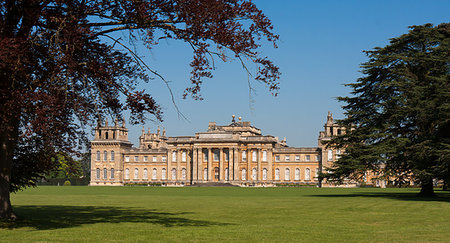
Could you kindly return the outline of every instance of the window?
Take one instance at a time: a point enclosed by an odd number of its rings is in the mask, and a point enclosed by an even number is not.
[[[172,153],[172,162],[176,162],[176,159],[177,153],[178,152],[174,151]]]
[[[146,162],[148,161],[148,156],[143,156],[143,161]]]
[[[186,162],[186,151],[183,151],[182,154],[182,162]]]
[[[204,161],[208,161],[208,150],[207,149],[203,149],[203,159]]]
[[[163,168],[161,173],[161,177],[164,181],[166,178],[166,170],[167,169]]]
[[[103,178],[106,179],[107,179],[107,170],[105,167],[103,170]]]
[[[339,159],[340,157],[341,152],[340,149],[337,149],[336,154],[336,159]]]
[[[305,173],[305,180],[310,180],[310,169],[308,168],[306,168]]]
[[[208,178],[208,171],[206,167],[204,170],[204,178],[202,179],[207,180]]]
[[[280,161],[280,155],[276,155],[275,157],[275,161],[278,162]]]
[[[296,155],[295,157],[295,161],[300,161],[300,155]]]
[[[290,156],[288,155],[286,156],[285,157],[285,161],[290,161]]]
[[[130,179],[130,173],[128,168],[126,168],[125,171],[125,179]]]
[[[103,160],[106,161],[107,159],[107,151],[104,151]]]
[[[225,180],[227,180],[228,182],[229,178],[229,169],[227,168],[225,168]]]
[[[100,159],[100,151],[97,151],[96,154],[96,160],[99,161],[100,161],[101,157]]]
[[[138,179],[138,177],[139,169],[137,168],[135,168],[134,173],[134,179]]]
[[[244,169],[246,168],[242,169],[242,179],[243,181],[246,180],[246,169]]]
[[[253,168],[252,171],[252,180],[256,180],[257,178],[257,172],[256,168]]]
[[[138,156],[134,156],[134,161],[137,161],[135,162],[139,161],[139,157]]]
[[[153,162],[157,162],[157,156],[153,156],[152,159]]]
[[[219,180],[219,168],[217,167],[215,167],[214,170],[215,179],[218,180]]]
[[[172,180],[176,180],[176,170],[174,167],[171,172],[171,178]]]
[[[213,155],[214,157],[213,156],[214,161],[219,161],[219,150],[218,149],[214,149],[213,151]]]
[[[285,170],[285,180],[290,180],[290,170],[291,169],[287,168]]]
[[[254,150],[252,152],[252,161],[257,161],[257,152],[258,151]]]
[[[224,151],[225,155],[225,160],[228,161],[229,161],[229,150],[226,150]]]
[[[280,180],[280,170],[277,168],[276,167],[275,174],[275,180]]]
[[[247,155],[246,150],[243,150],[242,153],[242,160],[245,161],[246,161]]]
[[[129,156],[125,156],[125,162],[129,162],[130,160]]]
[[[333,157],[333,151],[332,150],[328,150],[328,161],[332,161]]]
[[[167,162],[167,156],[162,156],[162,162]]]
[[[263,174],[262,176],[263,178],[261,179],[266,180],[267,180],[267,170],[265,167],[263,170]]]
[[[305,161],[310,161],[310,155],[306,155],[305,157]]]
[[[115,178],[114,172],[114,168],[111,168],[110,171],[110,178],[113,179]]]
[[[264,149],[262,157],[262,161],[266,162],[267,160],[267,151],[265,150]]]
[[[143,179],[148,179],[148,173],[147,168],[144,168],[143,173]]]
[[[111,151],[111,161],[114,161],[115,159],[115,152],[113,151]]]
[[[96,170],[96,179],[99,180],[100,178],[100,170],[98,167]]]
[[[186,170],[184,167],[182,170],[182,179],[185,180],[186,180]]]
[[[297,168],[295,170],[295,180],[300,180],[300,170],[301,169]]]
[[[157,179],[157,169],[155,168],[153,168],[152,173],[152,179],[155,180]]]
[[[316,161],[320,161],[320,155],[316,155],[315,157]]]

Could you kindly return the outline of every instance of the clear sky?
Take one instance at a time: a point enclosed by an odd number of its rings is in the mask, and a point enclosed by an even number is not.
[[[231,123],[231,115],[241,116],[244,121],[251,121],[253,125],[261,129],[264,135],[272,135],[281,138],[286,137],[289,146],[317,146],[318,134],[323,128],[328,110],[334,113],[335,118],[342,118],[342,104],[336,101],[336,96],[347,96],[350,90],[342,85],[354,81],[361,76],[359,65],[368,60],[362,51],[387,45],[390,38],[406,33],[409,25],[421,25],[427,23],[437,24],[450,21],[450,0],[441,0],[415,1],[411,0],[381,1],[347,1],[343,0],[327,1],[271,0],[255,0],[256,5],[272,20],[276,33],[280,34],[279,49],[274,49],[268,44],[262,48],[263,55],[267,55],[282,69],[281,89],[278,97],[272,97],[265,86],[256,82],[252,83],[256,91],[250,99],[246,73],[237,61],[222,63],[217,60],[217,68],[212,79],[206,79],[202,91],[204,101],[195,101],[191,99],[182,100],[182,92],[189,84],[190,63],[193,51],[185,43],[172,41],[163,42],[150,51],[143,49],[139,51],[150,66],[170,80],[177,104],[189,121],[179,118],[175,109],[171,102],[169,92],[161,80],[155,79],[142,86],[163,106],[164,121],[160,123],[148,122],[145,127],[155,131],[157,126],[165,127],[168,136],[183,136],[206,131],[209,121],[216,121],[219,126]],[[137,145],[142,126],[128,126],[130,141]]]

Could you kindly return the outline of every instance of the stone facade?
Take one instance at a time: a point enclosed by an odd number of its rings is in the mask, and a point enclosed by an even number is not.
[[[139,139],[140,145],[136,149],[128,140],[128,131],[124,122],[120,125],[116,119],[114,126],[109,126],[107,121],[95,128],[95,138],[91,143],[91,180],[90,185],[94,186],[136,184],[156,184],[178,186],[212,182],[221,183],[228,183],[241,186],[272,186],[278,184],[297,184],[333,186],[324,182],[320,183],[317,176],[322,169],[332,165],[342,151],[325,147],[323,142],[331,139],[332,136],[345,132],[343,128],[334,123],[332,116],[329,112],[323,131],[319,133],[318,147],[305,147],[297,148],[287,146],[286,139],[280,140],[276,137],[269,135],[262,135],[261,130],[240,118],[236,121],[234,115],[232,122],[225,126],[219,126],[214,122],[210,122],[206,132],[200,132],[192,136],[167,137],[164,128],[162,132],[158,129],[155,133],[143,130]],[[357,185],[349,181],[346,185]]]

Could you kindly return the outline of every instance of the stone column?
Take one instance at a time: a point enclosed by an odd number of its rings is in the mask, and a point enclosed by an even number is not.
[[[223,163],[225,155],[223,149],[224,148],[220,148],[219,153],[219,181],[223,181],[224,179],[224,163]]]
[[[207,169],[208,173],[207,178],[208,181],[212,181],[212,159],[213,161],[212,154],[212,149],[210,148],[208,148],[208,165]]]
[[[192,159],[193,156],[190,156],[190,150],[187,150],[186,153],[186,178],[185,182],[191,182],[191,172],[193,160]],[[193,152],[192,153],[193,155]]]
[[[195,148],[193,150],[192,168],[192,181],[194,182],[198,181],[198,173],[197,175],[198,167],[198,150],[199,149]]]
[[[272,181],[273,179],[273,161],[272,163],[273,159],[273,151],[272,149],[268,149],[267,154],[268,164],[268,168],[267,179],[268,181]]]
[[[182,157],[181,155],[183,151],[184,150],[178,149],[177,152],[177,164],[176,171],[177,169],[176,174],[176,180],[180,180],[181,178],[181,157]]]
[[[247,181],[250,181],[252,178],[252,170],[251,165],[253,157],[252,155],[252,151],[251,149],[247,149],[246,151],[247,157]],[[250,150],[250,154],[249,152]]]
[[[173,151],[175,150],[169,150],[168,153],[169,153],[167,157],[167,162],[166,177],[166,181],[172,180],[171,179],[171,171],[172,161]]]
[[[231,181],[235,180],[234,179],[234,148],[229,148],[229,157],[228,166],[229,176],[228,180]]]
[[[257,179],[256,177],[257,181],[260,181],[262,179],[261,174],[262,170],[261,165],[261,157],[260,159],[261,155],[260,157],[261,150],[259,147],[257,150]]]

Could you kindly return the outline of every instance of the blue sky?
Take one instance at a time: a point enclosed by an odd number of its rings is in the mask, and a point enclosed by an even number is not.
[[[255,82],[251,82],[256,91],[250,99],[246,73],[237,61],[218,63],[214,78],[205,80],[202,92],[204,101],[182,100],[182,93],[189,84],[190,62],[193,55],[189,46],[182,42],[170,41],[162,42],[151,50],[139,49],[140,55],[144,56],[149,66],[160,73],[168,80],[174,93],[177,105],[189,121],[179,118],[175,109],[170,100],[169,92],[161,80],[155,79],[139,87],[148,91],[163,107],[164,121],[160,123],[148,122],[145,127],[155,131],[157,126],[165,127],[168,136],[192,135],[196,132],[206,131],[209,121],[216,121],[219,126],[230,123],[232,114],[242,117],[244,121],[251,121],[253,125],[261,129],[264,135],[272,135],[280,138],[287,137],[288,146],[316,146],[318,134],[323,128],[328,110],[332,112],[336,118],[342,118],[342,104],[336,101],[336,96],[347,96],[350,90],[342,85],[354,81],[361,76],[359,65],[368,60],[362,51],[387,45],[390,38],[398,36],[408,31],[408,26],[429,23],[437,24],[450,21],[450,1],[405,1],[337,1],[256,0],[256,4],[272,21],[275,27],[275,32],[280,35],[279,48],[275,49],[265,44],[261,50],[263,55],[268,55],[280,68],[282,73],[279,97],[272,97],[264,85]],[[129,126],[131,142],[137,145],[142,126]]]

